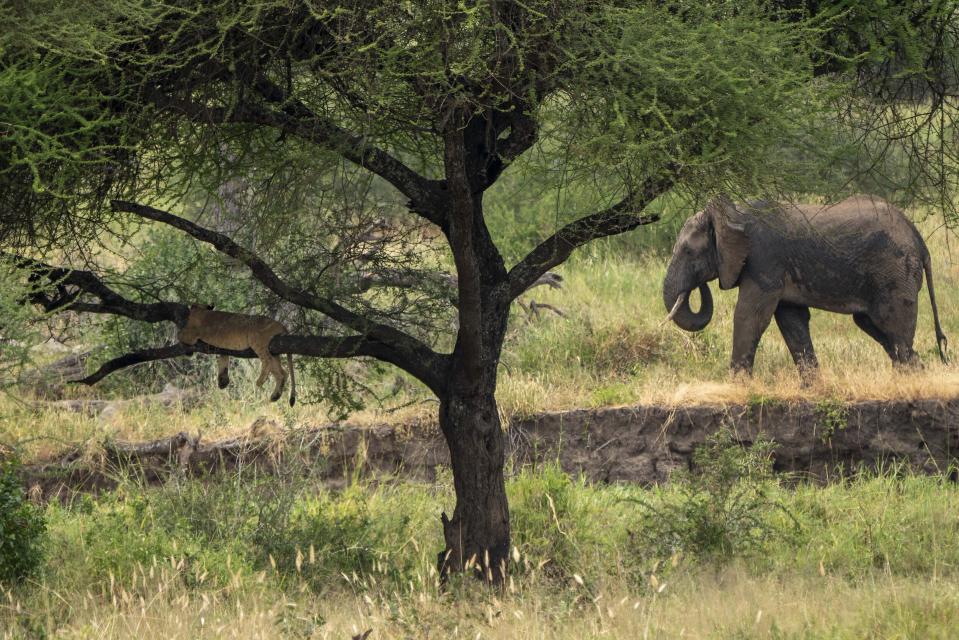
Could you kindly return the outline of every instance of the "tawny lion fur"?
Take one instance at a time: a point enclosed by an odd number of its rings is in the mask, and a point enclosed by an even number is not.
[[[289,333],[282,323],[265,316],[239,314],[219,311],[199,305],[191,305],[186,323],[178,332],[177,338],[180,342],[192,346],[199,340],[213,347],[240,351],[251,348],[263,364],[256,384],[258,388],[262,385],[271,373],[277,382],[270,399],[275,402],[281,396],[287,376],[280,359],[269,351],[269,344],[275,336]],[[218,355],[218,384],[221,389],[229,384],[229,356]],[[296,391],[292,354],[287,354],[291,386],[289,402],[292,407],[295,403]]]

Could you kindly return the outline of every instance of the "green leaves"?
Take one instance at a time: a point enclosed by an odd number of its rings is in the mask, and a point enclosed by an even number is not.
[[[603,158],[602,172],[616,171],[627,185],[648,176],[672,172],[677,167],[685,185],[708,193],[726,185],[766,184],[766,177],[775,181],[783,171],[779,150],[794,144],[800,136],[816,130],[828,107],[825,81],[814,87],[809,50],[817,35],[807,23],[787,23],[764,3],[718,2],[679,7],[637,3],[598,12],[574,38],[571,45],[583,53],[568,60],[568,99],[551,103],[551,116],[557,120],[557,135],[573,150],[574,166]]]
[[[662,559],[673,557],[678,553],[687,554],[703,559],[727,560],[731,557],[759,553],[771,542],[780,540],[795,541],[800,532],[799,520],[775,497],[776,480],[772,477],[772,461],[773,443],[760,434],[755,442],[745,445],[740,443],[730,428],[725,426],[695,451],[693,458],[694,472],[675,475],[671,480],[680,482],[678,492],[661,492],[654,500],[636,499],[641,508],[641,520],[635,538]]]
[[[16,460],[0,460],[0,586],[11,586],[34,574],[39,568],[43,559],[43,543],[45,538],[46,526],[41,509],[27,501],[17,473],[18,464]]]

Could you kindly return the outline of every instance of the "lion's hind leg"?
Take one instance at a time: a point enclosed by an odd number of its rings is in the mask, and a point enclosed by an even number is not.
[[[262,346],[253,346],[254,351],[261,360],[263,368],[257,385],[262,383],[268,374],[272,374],[276,380],[276,385],[273,392],[270,397],[271,402],[278,400],[282,393],[286,380],[287,375],[280,362],[279,358],[269,352],[268,347]]]
[[[278,400],[281,396],[286,382],[287,375],[280,362],[279,358],[271,355],[271,360],[270,364],[273,374],[276,379],[276,385],[273,392],[270,397],[270,400],[274,402]]]

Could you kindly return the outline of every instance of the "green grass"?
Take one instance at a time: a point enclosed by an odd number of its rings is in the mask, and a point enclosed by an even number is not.
[[[515,549],[512,578],[503,591],[488,591],[457,580],[441,589],[433,565],[440,545],[438,514],[450,508],[451,489],[447,477],[434,484],[383,483],[331,493],[300,478],[260,479],[230,476],[203,483],[179,481],[148,491],[133,482],[108,495],[45,508],[49,529],[45,570],[36,580],[7,591],[0,598],[0,637],[143,638],[241,637],[298,637],[343,638],[373,627],[376,638],[431,637],[583,638],[608,637],[832,638],[947,637],[959,622],[959,489],[936,478],[897,473],[855,476],[827,487],[801,486],[791,490],[763,480],[767,496],[785,508],[764,515],[763,526],[782,527],[786,511],[800,523],[797,535],[765,537],[762,547],[739,557],[702,556],[680,551],[667,558],[635,534],[644,514],[639,502],[654,504],[682,497],[681,485],[646,490],[627,486],[591,486],[548,466],[535,472],[524,471],[509,481]]]

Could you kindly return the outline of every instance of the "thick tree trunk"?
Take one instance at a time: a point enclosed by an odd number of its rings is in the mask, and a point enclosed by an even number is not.
[[[450,451],[456,498],[456,506],[451,520],[444,512],[442,519],[446,549],[438,555],[440,573],[445,576],[451,571],[473,570],[482,579],[494,583],[500,583],[505,576],[510,546],[510,524],[504,477],[505,450],[503,434],[492,388],[461,395],[453,389],[440,405],[440,424]]]
[[[456,268],[459,329],[447,372],[448,380],[440,392],[440,424],[450,451],[457,505],[452,518],[442,517],[446,547],[439,557],[440,574],[470,570],[489,582],[501,583],[506,573],[510,546],[509,514],[503,473],[505,460],[504,439],[495,401],[496,374],[508,319],[510,303],[508,273],[484,220],[482,199],[491,174],[495,135],[491,120],[454,104],[449,116],[444,151],[448,203],[446,232]]]

